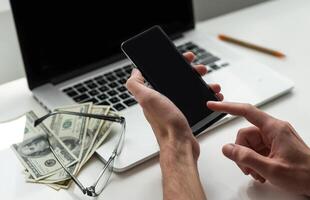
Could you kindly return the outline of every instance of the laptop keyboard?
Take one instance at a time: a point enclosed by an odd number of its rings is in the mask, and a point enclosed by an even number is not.
[[[206,66],[208,70],[208,73],[218,70],[229,65],[227,62],[225,62],[221,61],[221,59],[204,49],[200,47],[192,42],[187,42],[189,43],[186,43],[177,47],[180,52],[183,53],[190,51],[194,53],[196,56],[195,60],[192,62],[195,64],[202,64]]]
[[[137,104],[136,100],[133,97],[129,92],[125,86],[127,80],[130,76],[132,69],[132,65],[127,65],[107,73],[93,77],[93,78],[86,80],[69,87],[64,88],[62,91],[65,93],[77,103],[92,102],[97,105],[108,105],[112,106],[115,111],[120,111]],[[192,62],[195,64],[202,64],[206,65],[208,69],[208,73],[211,73],[212,71],[221,69],[222,67],[226,67],[229,63],[216,64],[220,59],[204,49],[201,48],[197,45],[191,42],[189,42],[184,44],[177,47],[180,52],[183,53],[190,51],[196,55],[196,59]]]

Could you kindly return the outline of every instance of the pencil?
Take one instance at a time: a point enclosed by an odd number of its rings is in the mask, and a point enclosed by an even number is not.
[[[238,40],[240,39],[233,38],[229,36],[221,34],[218,35],[220,36],[218,36],[220,40],[235,44],[245,47],[262,52],[279,58],[283,58],[287,56],[286,55],[278,51],[274,50],[264,47],[253,44],[244,41]]]

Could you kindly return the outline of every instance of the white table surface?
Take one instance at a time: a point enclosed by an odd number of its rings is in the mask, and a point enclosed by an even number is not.
[[[0,0],[0,12],[3,12],[11,10],[10,9],[9,0]]]
[[[201,29],[207,29],[209,34],[214,37],[219,33],[223,33],[233,36],[246,39],[253,42],[281,50],[289,56],[283,60],[239,47],[232,47],[238,50],[245,56],[250,57],[268,65],[275,70],[289,77],[296,83],[293,92],[265,105],[261,108],[265,111],[284,120],[290,121],[304,139],[306,143],[310,145],[310,138],[308,125],[310,117],[310,106],[309,83],[310,65],[309,61],[310,53],[310,42],[309,38],[310,32],[310,0],[280,0],[266,3],[201,23],[196,28]],[[238,200],[249,199],[253,200],[270,199],[304,199],[304,198],[288,194],[268,184],[261,184],[253,182],[249,177],[243,175],[241,171],[230,161],[221,154],[221,147],[226,143],[233,142],[238,129],[249,125],[245,120],[238,118],[200,137],[199,141],[201,145],[201,155],[199,161],[200,176],[208,198],[216,200]],[[0,189],[1,199],[29,199],[34,200],[47,199],[86,199],[74,185],[68,190],[54,191],[47,186],[25,183],[21,165],[12,151],[8,147],[14,142],[20,141],[22,137],[25,118],[20,118],[13,121],[0,124],[0,182]],[[99,199],[162,199],[161,175],[157,157],[123,173],[113,175],[109,185]],[[20,79],[0,86],[0,121],[16,118],[26,111],[31,110],[42,112],[42,108],[34,101],[24,79]],[[94,157],[79,176],[83,182],[91,183],[103,165]]]

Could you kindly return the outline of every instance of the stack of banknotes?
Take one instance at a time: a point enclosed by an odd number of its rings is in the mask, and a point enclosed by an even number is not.
[[[45,184],[57,190],[64,188],[68,188],[72,182],[69,175],[61,166],[53,154],[49,147],[51,145],[60,160],[72,174],[77,175],[83,166],[91,157],[102,144],[111,131],[112,127],[112,122],[90,118],[68,115],[55,115],[47,119],[39,125],[34,128],[34,121],[39,118],[32,110],[26,114],[26,123],[24,131],[24,138],[22,142],[17,144],[13,144],[12,147],[21,162],[25,168],[25,178],[27,182],[38,183]],[[118,114],[110,110],[110,106],[100,106],[89,103],[84,103],[60,108],[56,110],[65,111],[80,112],[104,115],[110,115],[115,116]],[[47,133],[53,136],[53,141],[47,142]]]

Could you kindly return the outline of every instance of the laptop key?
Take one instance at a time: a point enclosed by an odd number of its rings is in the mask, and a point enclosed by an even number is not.
[[[77,84],[72,87],[77,88],[84,86],[80,83],[78,84]]]
[[[110,89],[106,86],[103,86],[98,89],[102,92],[108,91]]]
[[[106,76],[106,79],[110,81],[113,81],[117,79],[114,75],[108,75],[110,76]]]
[[[92,96],[94,96],[100,93],[95,89],[93,90],[89,92],[88,93]]]
[[[137,101],[135,99],[131,98],[129,99],[124,101],[123,103],[127,105],[128,107],[133,105],[137,104]]]
[[[107,85],[111,88],[114,88],[118,86],[120,86],[115,82],[113,82]]]
[[[127,88],[123,86],[120,87],[116,89],[120,92],[128,91],[127,90]]]
[[[92,84],[93,82],[93,80],[88,80],[83,82],[85,83],[83,84],[89,85],[87,84]]]
[[[126,99],[130,97],[127,93],[124,93],[118,96],[122,99]]]
[[[87,94],[83,94],[78,96],[72,99],[74,99],[74,101],[79,102],[81,102],[90,98]]]
[[[219,60],[221,60],[217,57],[210,57],[201,61],[201,64],[208,65],[213,63]]]
[[[97,76],[94,78],[96,81],[101,80],[104,78],[102,77],[104,76],[101,75]]]
[[[76,91],[72,90],[70,92],[69,90],[66,94],[71,97],[77,96],[78,94]]]
[[[197,45],[194,44],[190,42],[191,43],[186,43],[185,46],[186,49],[190,51],[195,48],[197,48]]]
[[[225,63],[221,64],[221,67],[225,67],[229,65],[228,63]]]
[[[81,93],[83,93],[87,91],[88,89],[86,87],[82,86],[78,88],[75,88]]]
[[[125,109],[125,106],[120,103],[117,104],[112,107],[118,111],[122,111],[121,110]]]
[[[97,98],[101,99],[99,100],[104,100],[108,98],[109,97],[105,94],[100,94],[102,95],[98,95]]]
[[[215,64],[212,64],[208,66],[214,70],[217,70],[221,68],[219,66]]]
[[[87,84],[87,86],[88,88],[93,89],[97,87],[98,87],[98,85],[94,83],[91,83]]]
[[[66,93],[73,90],[73,88],[71,87],[67,88],[66,88],[62,90],[62,91]]]
[[[122,84],[122,85],[126,83],[127,81],[127,80],[123,78],[117,81],[121,84]]]
[[[208,69],[208,74],[212,73],[213,71],[214,70]]]
[[[112,75],[112,72],[109,72],[104,74],[105,77],[108,76]]]
[[[124,70],[121,68],[119,68],[113,71],[116,73],[121,72]]]
[[[123,72],[116,72],[116,75],[120,78],[124,77],[126,74]]]
[[[107,83],[107,81],[102,78],[103,79],[97,80],[97,82],[98,84],[103,85]]]
[[[98,105],[105,105],[109,106],[111,104],[109,102],[105,101],[98,103]]]
[[[125,69],[126,73],[130,75],[132,71],[132,67],[131,69],[126,69],[126,71]]]
[[[212,54],[208,53],[201,53],[197,55],[197,59],[200,60],[202,60],[208,58],[214,57]]]
[[[115,103],[119,102],[121,100],[119,98],[115,97],[111,98],[110,97],[109,101],[114,104]]]
[[[109,96],[114,96],[118,93],[114,90],[110,90],[112,91],[108,91],[107,94],[111,95]]]

